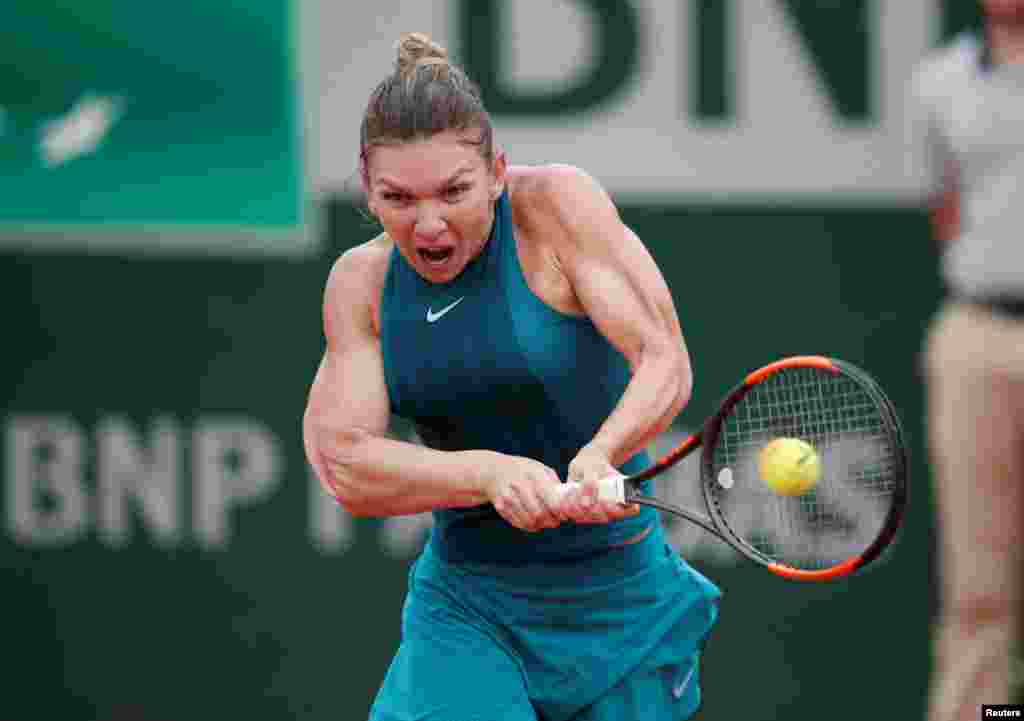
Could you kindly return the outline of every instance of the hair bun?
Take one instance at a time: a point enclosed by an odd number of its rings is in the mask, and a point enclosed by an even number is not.
[[[446,49],[429,38],[426,34],[418,32],[410,32],[402,35],[397,44],[397,54],[396,71],[402,78],[408,78],[420,65],[448,66],[448,53]]]

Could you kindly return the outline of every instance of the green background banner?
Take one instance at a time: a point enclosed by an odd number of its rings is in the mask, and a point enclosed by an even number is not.
[[[305,232],[308,196],[302,132],[298,5],[286,0],[200,2],[193,0],[162,7],[116,0],[85,0],[68,4],[10,0],[0,10],[0,37],[5,59],[0,68],[0,243],[70,245],[152,250],[158,237],[163,250],[194,249],[198,237],[207,253],[227,249],[299,254],[313,243]]]
[[[73,252],[36,254],[37,245],[0,241],[0,285],[7,321],[0,357],[0,585],[7,626],[0,718],[162,721],[234,719],[363,719],[399,639],[400,613],[410,559],[422,537],[423,519],[352,519],[326,500],[305,466],[300,427],[305,398],[322,350],[320,307],[324,283],[335,255],[377,232],[348,200],[335,196],[325,202],[327,222],[318,253],[292,259],[90,254],[74,232],[65,239]],[[942,293],[924,211],[917,207],[853,205],[843,198],[802,208],[778,197],[743,206],[699,205],[630,197],[622,216],[648,245],[672,289],[696,371],[695,393],[675,432],[698,425],[743,373],[786,354],[821,353],[851,361],[875,374],[902,414],[911,448],[912,504],[897,546],[876,567],[859,577],[828,585],[793,585],[722,553],[717,543],[676,525],[672,531],[685,555],[724,589],[721,622],[709,644],[704,678],[706,719],[922,718],[929,665],[928,639],[936,600],[931,498],[926,451],[919,350]],[[244,187],[217,187],[231,211],[209,210],[198,198],[187,218],[204,222],[296,223],[294,196],[262,194],[292,161],[277,154],[292,143],[282,114],[242,121],[217,108],[190,137],[196,142],[176,155],[163,143],[147,147],[142,124],[121,161],[128,172],[146,170],[133,159],[155,152],[185,166],[206,151],[218,157],[211,165],[248,176]],[[286,103],[283,74],[254,78],[237,56],[214,57],[215,33],[203,30],[208,7],[192,4],[174,27],[202,57],[165,68],[160,37],[131,41],[142,59],[109,55],[153,102],[150,122],[162,125],[172,117],[142,78],[184,83],[192,68],[219,66],[232,89]],[[58,198],[29,198],[38,171],[4,145],[0,223],[33,215],[85,223],[109,217],[106,209],[86,218]],[[0,71],[4,104],[30,114],[61,112],[88,88],[103,93],[125,90],[73,82],[43,94],[8,66]],[[224,5],[223,12],[238,14],[230,42],[286,46],[281,7],[268,2]],[[16,2],[15,20],[50,38],[75,16]],[[39,46],[21,37],[13,48],[56,78],[67,76],[69,56],[46,59]],[[972,2],[948,5],[946,33],[975,19]],[[155,33],[171,21],[135,8],[134,19]],[[255,141],[270,155],[247,167],[245,145]],[[266,212],[240,207],[255,196],[272,199]],[[113,15],[98,28],[128,32]],[[199,87],[216,97],[218,80]]]
[[[396,645],[407,561],[383,553],[381,521],[358,520],[341,550],[316,543],[312,500],[320,492],[308,481],[299,433],[304,397],[321,352],[318,310],[328,259],[293,264],[159,261],[77,257],[10,257],[0,267],[0,283],[17,307],[3,359],[7,415],[4,447],[6,532],[0,539],[5,609],[12,620],[7,640],[18,683],[9,684],[1,701],[10,718],[110,718],[116,708],[135,704],[150,718],[360,718]],[[733,210],[627,207],[623,216],[648,244],[670,283],[694,360],[697,388],[679,423],[695,426],[742,373],[783,355],[822,352],[857,363],[875,374],[906,418],[913,454],[914,494],[905,532],[891,555],[877,569],[844,583],[796,587],[750,566],[696,561],[725,590],[721,623],[708,650],[706,682],[708,718],[814,718],[828,705],[830,718],[859,719],[884,711],[892,718],[920,714],[928,664],[926,642],[932,605],[927,470],[924,460],[918,347],[940,293],[924,217],[913,210]],[[206,481],[200,458],[204,428],[239,417],[262,429],[276,458],[265,495],[228,504],[221,536],[192,503]],[[129,430],[146,470],[157,466],[161,417],[173,428],[178,469],[169,482],[179,506],[176,522],[159,524],[130,496],[128,529],[118,538],[102,509],[100,483],[109,483],[112,418]],[[49,490],[53,476],[81,486],[85,501],[75,530],[55,542],[15,534],[11,485],[33,484],[35,508],[57,510],[69,494]],[[219,459],[224,476],[259,477],[257,443],[238,441],[240,458]],[[334,236],[343,246],[367,235],[366,223],[350,207],[335,206]],[[14,438],[32,416],[48,423],[28,452]],[[60,438],[78,437],[80,451],[67,472]]]

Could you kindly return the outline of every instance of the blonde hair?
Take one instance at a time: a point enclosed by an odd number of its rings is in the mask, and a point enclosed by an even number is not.
[[[410,32],[402,35],[396,45],[396,59],[393,71],[372,92],[362,120],[360,132],[360,168],[365,180],[367,176],[366,162],[369,149],[375,145],[390,144],[425,139],[443,131],[478,129],[482,131],[479,140],[466,140],[476,146],[488,165],[493,159],[493,131],[490,118],[483,104],[480,89],[459,66],[450,61],[447,50],[424,33]]]
[[[438,80],[447,80],[449,64],[447,50],[424,34],[417,32],[403,34],[396,45],[397,55],[395,71],[399,76],[408,82],[414,78],[420,67],[428,67],[433,68],[433,79]]]

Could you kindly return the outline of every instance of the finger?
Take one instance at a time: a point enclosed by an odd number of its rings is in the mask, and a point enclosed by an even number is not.
[[[575,520],[576,510],[580,488],[578,483],[570,481],[557,487],[552,490],[553,495],[557,512],[564,520]]]
[[[570,484],[566,483],[547,489],[547,501],[548,505],[561,520],[566,520],[567,510],[569,499],[574,489]]]
[[[530,494],[529,490],[517,486],[512,489],[515,495],[522,515],[526,517],[532,530],[538,528],[541,512],[540,506],[537,500]]]
[[[553,501],[544,493],[538,493],[538,503],[540,510],[539,514],[537,518],[539,525],[543,528],[554,528],[559,526],[564,520]]]
[[[582,485],[575,483],[568,483],[563,486],[560,510],[562,514],[568,516],[567,520],[579,523],[591,524],[606,523],[630,515],[626,509],[617,503],[600,500],[598,487],[594,484]]]
[[[567,472],[567,482],[574,483],[581,483],[587,475],[584,465],[577,456],[569,465]]]
[[[548,524],[553,523],[554,519],[549,517],[547,510],[533,489],[516,486],[512,489],[516,495],[522,514],[526,519],[528,527],[524,529],[534,532],[550,526]]]
[[[519,506],[517,500],[513,497],[503,495],[496,498],[493,502],[494,507],[502,517],[511,525],[525,531],[532,531],[529,527],[529,523]]]
[[[566,520],[563,513],[562,504],[562,500],[565,493],[564,486],[560,483],[555,484],[546,484],[539,489],[538,496],[547,516],[549,524],[547,527],[556,527]]]
[[[581,485],[576,495],[572,508],[574,517],[578,522],[585,523],[594,523],[601,522],[599,514],[594,513],[598,503],[595,487],[589,485]]]
[[[636,504],[625,504],[615,500],[609,500],[608,489],[603,486],[611,477],[602,477],[601,481],[593,484],[595,498],[593,505],[587,506],[584,512],[585,522],[596,523],[604,523],[617,521],[636,516],[640,511],[640,506]]]
[[[609,522],[611,519],[608,506],[597,498],[597,492],[595,487],[590,486],[586,495],[579,522],[591,524],[600,524]]]
[[[560,512],[570,520],[574,520],[578,516],[580,512],[578,507],[580,502],[580,495],[583,489],[578,483],[572,482],[566,485],[560,503]]]
[[[566,520],[562,511],[562,502],[565,491],[565,487],[558,475],[553,469],[548,469],[547,478],[548,482],[540,486],[538,495],[548,514],[552,527],[557,527]]]
[[[613,521],[621,520],[634,517],[640,512],[640,506],[637,504],[624,505],[616,503],[612,506],[607,507],[607,511],[609,518]]]
[[[566,519],[563,516],[563,504],[566,491],[563,485],[559,484],[558,486],[545,486],[540,491],[541,499],[548,512],[560,523]]]

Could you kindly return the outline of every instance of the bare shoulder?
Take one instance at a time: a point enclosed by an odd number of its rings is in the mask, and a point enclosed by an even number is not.
[[[562,164],[551,164],[535,166],[513,166],[508,169],[509,188],[516,224],[526,228],[548,227],[554,225],[569,230],[582,221],[618,220],[618,213],[610,197],[598,181],[584,170],[575,166]]]
[[[557,243],[582,224],[601,223],[618,223],[620,219],[613,201],[597,179],[579,167],[562,164],[552,164],[537,166],[511,166],[508,172],[508,183],[516,225],[529,230],[544,230],[541,234],[547,242]],[[564,232],[550,232],[557,228]]]
[[[324,300],[325,325],[342,314],[369,323],[375,333],[379,330],[379,305],[394,242],[383,232],[375,238],[345,251],[335,262],[328,277]]]
[[[533,166],[511,166],[507,172],[511,196],[529,208],[551,210],[555,207],[581,195],[596,195],[607,198],[607,194],[595,178],[579,167],[565,164],[549,164]]]

